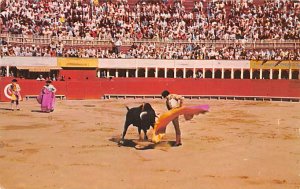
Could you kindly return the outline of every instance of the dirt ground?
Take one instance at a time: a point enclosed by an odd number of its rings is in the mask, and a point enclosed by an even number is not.
[[[212,107],[209,113],[194,117],[190,122],[180,118],[183,142],[183,146],[173,148],[172,143],[175,139],[173,124],[168,125],[167,133],[162,142],[153,149],[140,150],[134,149],[135,144],[144,145],[148,142],[139,141],[136,127],[130,126],[126,138],[126,146],[118,146],[117,142],[120,138],[125,118],[126,111],[125,104],[130,107],[137,106],[144,102],[150,102],[158,114],[166,111],[164,100],[159,99],[117,100],[80,101],[57,101],[55,112],[49,114],[38,112],[40,106],[33,100],[21,102],[22,111],[8,111],[9,103],[0,102],[0,189],[107,189],[114,188],[133,189],[168,188],[177,189],[186,188],[233,189],[261,188],[266,189],[287,188],[300,189],[300,103],[276,102],[266,102],[211,100],[185,100],[186,105],[208,104]],[[152,129],[147,133],[151,137]]]

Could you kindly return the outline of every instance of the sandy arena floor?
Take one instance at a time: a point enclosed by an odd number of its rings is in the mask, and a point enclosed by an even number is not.
[[[12,112],[7,110],[9,103],[0,103],[0,189],[108,189],[112,188],[135,189],[168,189],[190,188],[221,189],[256,188],[267,189],[286,188],[300,189],[300,103],[272,102],[187,100],[184,103],[189,105],[204,104],[210,104],[211,110],[208,114],[196,116],[192,121],[186,121],[181,118],[181,128],[183,136],[183,147],[173,147],[169,144],[175,140],[174,127],[170,124],[162,143],[158,145],[154,149],[138,150],[132,145],[118,147],[117,143],[122,132],[126,111],[125,104],[131,107],[137,106],[144,101],[150,102],[156,111],[162,113],[165,109],[163,100],[127,100],[69,101],[58,101],[55,112],[48,114],[38,112],[39,107],[35,100],[22,101],[22,110]],[[139,141],[136,127],[130,127],[126,137],[129,143],[144,143]],[[148,134],[150,138],[152,130]]]

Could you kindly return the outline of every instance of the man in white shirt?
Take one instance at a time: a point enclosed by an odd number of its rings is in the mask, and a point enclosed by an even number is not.
[[[114,43],[115,49],[115,53],[118,55],[120,52],[120,48],[122,44],[122,42],[120,38],[117,38],[115,42]]]
[[[182,107],[183,103],[183,99],[185,99],[181,96],[176,94],[170,94],[170,92],[166,90],[164,90],[161,95],[162,95],[162,97],[166,99],[166,105],[168,110],[169,110],[177,108]],[[176,135],[176,141],[175,146],[178,146],[182,145],[181,138],[181,133],[179,123],[179,117],[176,117],[172,122],[174,126]]]

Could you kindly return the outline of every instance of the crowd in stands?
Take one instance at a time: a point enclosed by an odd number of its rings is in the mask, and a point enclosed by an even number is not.
[[[249,60],[253,59],[258,60],[287,60],[285,59],[294,60],[300,60],[300,50],[284,50],[280,49],[276,50],[267,49],[263,50],[247,50],[241,45],[237,45],[234,47],[230,46],[219,49],[217,49],[211,46],[207,47],[205,45],[195,44],[171,44],[163,45],[158,47],[154,44],[141,44],[137,45],[133,44],[130,50],[126,53],[125,58],[144,58],[167,59],[203,59],[232,60]]]
[[[14,46],[4,45],[0,52],[1,56],[21,56],[51,57],[69,57],[92,58],[122,58],[161,59],[204,59],[245,60],[300,60],[300,49],[249,49],[245,49],[242,45],[230,46],[224,46],[224,48],[217,49],[211,46],[207,46],[199,44],[189,43],[188,44],[172,43],[167,44],[153,43],[133,43],[131,47],[125,52],[117,50],[113,50],[108,48],[84,47],[65,47],[61,44],[56,45],[52,44],[49,46],[42,47],[33,45],[31,46]]]
[[[196,0],[192,11],[186,11],[182,2],[177,0],[170,4],[165,1],[140,1],[131,8],[126,0],[106,1],[102,3],[96,0],[4,0],[2,6],[0,17],[0,32],[30,36],[34,35],[52,37],[58,39],[110,40],[114,47],[113,49],[66,47],[61,43],[51,44],[47,47],[35,45],[31,46],[23,46],[6,44],[2,45],[1,54],[5,56],[53,56],[76,57],[123,58],[145,58],[168,59],[272,59],[278,60],[291,58],[299,60],[299,50],[270,49],[266,50],[249,50],[240,45],[218,49],[207,47],[197,43],[198,40],[243,40],[247,41],[268,40],[291,40],[300,39],[300,5],[294,1],[282,0],[265,0],[265,4],[255,5],[252,0],[241,0],[237,1],[219,0]],[[127,42],[144,39],[166,42],[177,40],[182,40],[189,43],[169,43],[165,44],[153,43],[134,43],[126,53],[121,51],[122,42]]]
[[[13,34],[34,35],[49,36],[61,38],[79,38],[88,40],[99,39],[112,39],[121,38],[123,41],[135,39],[185,40],[189,41],[198,40],[239,39],[252,40],[275,39],[299,39],[300,35],[299,4],[293,1],[281,0],[265,0],[265,4],[257,5],[253,4],[253,0],[238,0],[228,6],[229,0],[206,0],[206,6],[204,6],[203,0],[196,0],[192,11],[186,11],[182,3],[178,0],[171,5],[156,1],[156,3],[140,1],[133,7],[128,6],[127,0],[118,0],[114,2],[106,1],[103,4],[95,0],[5,0],[4,7],[1,12],[0,27],[1,31]],[[225,8],[230,5],[230,9]]]

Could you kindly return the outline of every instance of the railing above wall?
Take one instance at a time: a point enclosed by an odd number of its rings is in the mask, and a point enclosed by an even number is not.
[[[124,46],[128,46],[134,43],[146,43],[167,44],[185,44],[194,43],[203,45],[207,46],[211,46],[215,48],[222,48],[225,46],[230,46],[234,47],[238,45],[241,45],[247,49],[274,49],[278,48],[285,49],[300,49],[300,40],[262,40],[258,41],[246,40],[219,40],[215,41],[211,40],[189,41],[185,40],[165,40],[157,39],[159,40],[151,39],[133,39],[131,40],[124,40],[123,43]],[[65,38],[61,39],[61,38],[45,36],[23,35],[18,35],[5,33],[1,33],[0,38],[11,44],[33,45],[32,44],[43,46],[49,45],[52,41],[56,43],[61,42],[67,46],[89,46],[93,47],[106,46],[112,46],[112,39],[95,39],[91,40],[76,38]]]
[[[212,100],[210,99],[223,100],[237,100],[266,101],[275,101],[296,102],[300,102],[300,97],[285,97],[265,96],[247,96],[227,95],[180,95],[182,96],[186,99],[199,99],[197,100],[203,99],[207,99]],[[105,99],[109,99],[113,98],[118,99],[126,99],[130,98],[137,99],[150,99],[148,98],[155,99],[161,99],[162,97],[161,95],[157,94],[146,94],[142,95],[130,94],[104,94],[103,97]]]

